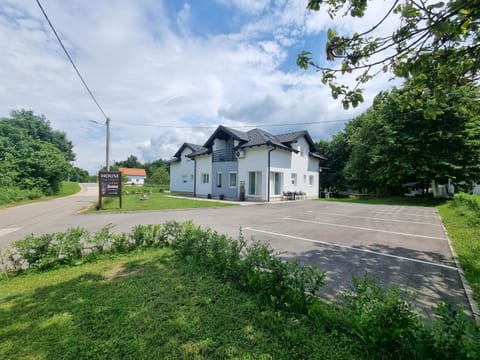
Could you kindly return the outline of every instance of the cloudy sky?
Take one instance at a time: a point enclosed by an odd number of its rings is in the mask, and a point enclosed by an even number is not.
[[[365,91],[366,102],[357,108],[345,112],[340,102],[332,99],[328,87],[322,84],[318,73],[300,70],[295,64],[296,56],[303,48],[311,51],[322,65],[326,30],[331,26],[341,33],[364,30],[381,18],[390,4],[388,0],[375,0],[365,19],[353,21],[349,18],[330,20],[325,12],[308,12],[305,8],[307,0],[75,0],[40,0],[43,6],[84,78],[111,121],[112,160],[124,160],[132,153],[144,162],[171,157],[183,142],[204,143],[215,127],[221,124],[246,131],[257,126],[274,134],[307,129],[315,141],[328,138],[343,127],[343,123],[366,109],[376,93],[393,85],[388,74],[369,83]],[[0,117],[8,117],[11,110],[25,108],[46,116],[53,128],[64,131],[74,144],[77,157],[76,165],[94,174],[105,162],[105,126],[96,124],[92,120],[103,124],[105,120],[76,75],[34,0],[0,0]],[[390,22],[378,32],[389,32]]]

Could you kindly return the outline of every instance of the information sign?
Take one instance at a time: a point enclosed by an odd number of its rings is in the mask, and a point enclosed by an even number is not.
[[[102,197],[119,197],[120,201],[120,209],[122,206],[122,183],[121,172],[117,171],[100,171],[98,176],[99,182],[99,207],[102,208]]]

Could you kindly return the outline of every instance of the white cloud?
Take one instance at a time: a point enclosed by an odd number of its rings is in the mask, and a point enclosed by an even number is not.
[[[373,92],[367,92],[367,103],[360,108],[344,112],[339,102],[331,99],[329,89],[321,84],[319,74],[299,70],[284,72],[280,68],[288,56],[288,47],[298,42],[304,33],[317,33],[324,28],[316,14],[306,13],[303,2],[291,1],[269,1],[235,1],[231,4],[247,14],[255,14],[249,22],[234,32],[212,36],[193,33],[191,26],[193,8],[187,3],[173,13],[159,1],[77,1],[43,0],[43,4],[78,67],[103,108],[112,120],[112,145],[113,159],[122,160],[132,153],[144,161],[171,157],[184,141],[203,144],[215,128],[182,128],[186,126],[216,126],[221,123],[231,127],[264,124],[340,120],[352,117],[366,107],[373,97]],[[5,0],[0,6],[0,44],[3,54],[0,58],[0,116],[7,116],[11,109],[26,108],[45,115],[56,129],[64,130],[75,145],[78,166],[95,173],[104,162],[104,129],[88,120],[104,121],[63,54],[34,3]],[[325,132],[331,131],[332,124],[308,126],[314,138],[325,138]],[[385,78],[380,78],[368,86],[376,91],[385,88]],[[266,128],[273,133],[299,129],[292,127]],[[169,129],[160,126],[173,125]]]
[[[216,0],[223,5],[228,6],[233,6],[241,11],[251,15],[253,14],[257,14],[269,7],[271,1],[265,0]]]

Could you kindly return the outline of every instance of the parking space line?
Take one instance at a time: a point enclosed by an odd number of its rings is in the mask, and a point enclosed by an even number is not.
[[[323,222],[308,220],[292,218],[288,217],[284,217],[282,220],[296,221],[300,222],[304,222],[322,225],[338,227],[353,229],[378,232],[399,235],[403,236],[416,237],[441,240],[446,241],[448,240],[443,237],[437,237],[422,235],[407,233],[398,232],[369,228],[345,225]]]
[[[458,271],[456,267],[428,261],[405,257],[371,250],[359,248],[355,247],[317,240],[311,239],[290,235],[272,232],[264,230],[256,229],[250,227],[246,227],[242,230],[248,230],[254,232],[264,233],[265,234],[283,237],[304,241],[325,245],[326,246],[335,247],[357,251],[381,256],[394,258],[402,260],[410,261],[443,268],[450,270]]]
[[[16,231],[21,229],[19,228],[0,228],[0,237]]]
[[[443,225],[432,223],[420,222],[405,220],[390,219],[373,217],[358,216],[352,215],[345,215],[337,213],[327,212],[315,212],[315,214],[322,214],[335,215],[335,216],[352,218],[367,219],[385,221],[398,222],[416,224],[423,225],[440,226],[440,227]]]
[[[438,215],[428,215],[409,213],[393,213],[394,212],[390,213],[387,214],[391,214],[397,216],[407,216],[424,217],[437,218],[438,220]],[[372,211],[372,213],[386,214],[388,213],[386,211]]]

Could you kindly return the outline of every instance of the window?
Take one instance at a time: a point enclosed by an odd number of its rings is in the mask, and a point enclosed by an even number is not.
[[[304,149],[303,147],[299,145],[298,148],[301,158],[302,157],[304,156]]]
[[[229,175],[229,187],[234,188],[238,187],[237,186],[237,173],[235,172],[230,172]]]
[[[190,182],[193,182],[194,178],[193,174],[191,174],[190,177]]]
[[[307,180],[307,176],[305,173],[303,176],[303,182],[305,185]]]
[[[271,178],[272,184],[271,188],[273,189],[273,195],[281,195],[282,174],[283,173],[277,172],[271,172]]]
[[[202,176],[202,183],[204,184],[208,184],[209,182],[209,174],[207,173],[203,173]]]
[[[187,175],[182,175],[182,181],[183,183],[187,183],[188,179]]]
[[[218,188],[222,187],[222,174],[221,172],[217,172],[217,187],[220,187]]]
[[[297,175],[296,173],[292,173],[291,176],[291,184],[295,186],[297,185]]]
[[[253,171],[249,173],[248,194],[251,195],[260,195],[261,193],[261,185],[262,179],[261,172],[257,172]]]
[[[315,176],[311,175],[309,177],[309,182],[310,186],[313,186],[314,184],[314,177]]]

